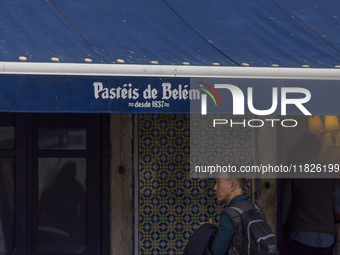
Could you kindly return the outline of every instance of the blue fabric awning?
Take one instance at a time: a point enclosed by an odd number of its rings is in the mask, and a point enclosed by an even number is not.
[[[143,93],[150,85],[160,96],[165,83],[171,83],[174,88],[196,85],[203,82],[214,84],[217,78],[235,79],[234,86],[241,86],[246,94],[246,86],[261,86],[259,82],[237,82],[243,78],[271,79],[272,87],[287,86],[274,80],[293,80],[303,67],[311,67],[297,80],[304,80],[301,84],[312,89],[314,96],[318,94],[317,90],[326,91],[321,80],[332,80],[332,96],[340,95],[340,86],[336,86],[340,78],[340,3],[335,0],[299,0],[235,0],[231,1],[175,0],[71,0],[34,0],[30,1],[12,0],[0,2],[0,111],[27,112],[156,112],[190,113],[190,103],[174,97],[168,99],[144,97]],[[313,114],[340,114],[340,107],[333,103],[321,108],[314,108]],[[115,90],[137,88],[139,97],[133,98],[132,94],[118,100]],[[96,85],[99,81],[103,86],[96,98]],[[159,107],[159,101],[164,101],[167,108]],[[321,93],[318,99],[327,100]],[[310,106],[321,103],[314,100]],[[287,83],[298,86],[298,82]]]
[[[187,64],[205,66],[218,63],[224,66],[239,66],[245,63],[251,66],[264,67],[275,65],[282,67],[300,67],[307,64],[311,67],[330,68],[340,64],[340,6],[339,1],[334,0],[316,1],[318,0],[282,1],[256,0],[220,1],[186,0],[128,0],[124,1],[102,0],[95,1],[85,0],[35,0],[29,1],[14,0],[0,2],[0,61],[17,61],[22,55],[32,62],[51,62],[51,58],[58,58],[61,63],[83,63],[85,58],[89,58],[95,63],[109,63],[144,64],[157,63],[165,65],[178,65]]]

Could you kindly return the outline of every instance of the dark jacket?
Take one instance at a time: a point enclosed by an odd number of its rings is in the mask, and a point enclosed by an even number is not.
[[[335,188],[337,183],[337,179],[294,179],[292,187],[292,198],[288,225],[290,231],[309,231],[313,232],[335,234],[335,225],[333,215],[333,199]]]
[[[186,255],[210,255],[212,254],[209,249],[209,244],[214,238],[218,228],[214,225],[207,223],[200,227],[191,235],[185,248],[183,254]]]

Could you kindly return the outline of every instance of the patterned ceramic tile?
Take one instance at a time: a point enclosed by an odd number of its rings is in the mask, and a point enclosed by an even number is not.
[[[139,167],[139,206],[139,213],[136,217],[136,221],[139,222],[138,232],[139,240],[139,254],[148,255],[181,255],[188,239],[193,232],[194,228],[199,222],[206,221],[211,218],[218,222],[218,214],[222,212],[223,206],[215,200],[213,191],[214,179],[190,179],[190,115],[154,114],[139,115]],[[237,131],[230,130],[228,143],[234,143],[236,147],[228,152],[227,158],[243,157],[246,162],[250,157],[251,136]],[[250,197],[252,190],[252,180],[248,180],[245,191]]]

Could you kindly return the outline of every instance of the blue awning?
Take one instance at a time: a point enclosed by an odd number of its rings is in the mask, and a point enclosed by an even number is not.
[[[258,78],[272,81],[272,87],[298,86],[300,79],[305,87],[311,86],[315,97],[317,88],[324,91],[322,80],[332,80],[333,95],[339,95],[340,65],[340,3],[335,0],[318,1],[314,0],[282,0],[277,1],[261,0],[218,1],[188,0],[127,0],[123,1],[105,0],[92,1],[88,0],[35,0],[29,1],[13,0],[0,2],[1,13],[0,18],[0,111],[23,112],[173,112],[190,113],[189,103],[177,98],[143,98],[143,93],[149,85],[161,95],[164,84],[170,83],[175,88],[194,85],[196,90],[200,82],[215,84],[215,79],[223,79],[225,83],[231,80],[235,86],[243,87],[246,94],[246,86],[260,86]],[[132,94],[118,100],[116,93],[109,93],[117,89],[139,89],[139,98],[133,98]],[[316,110],[312,114],[340,114],[339,106],[332,104]],[[95,97],[98,81],[104,89]],[[274,82],[276,80],[296,80],[291,83]],[[243,79],[255,79],[253,83],[241,81]],[[156,107],[162,104],[170,107]]]
[[[239,66],[243,63],[251,66],[264,67],[275,65],[282,67],[300,67],[304,65],[319,68],[332,68],[340,63],[340,5],[339,1],[333,0],[318,1],[314,0],[286,1],[252,0],[224,1],[182,0],[128,0],[124,1],[102,0],[95,1],[85,0],[66,1],[62,0],[35,0],[29,1],[14,0],[0,2],[1,13],[0,20],[0,61],[17,61],[20,56],[26,57],[29,62],[51,62],[51,58],[63,63],[83,63],[86,58],[90,59],[95,63],[107,63],[144,64],[157,63],[165,65],[180,65],[184,64],[207,66],[217,63],[223,66]]]

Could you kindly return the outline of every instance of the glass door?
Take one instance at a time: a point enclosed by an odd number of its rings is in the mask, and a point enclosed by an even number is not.
[[[27,157],[25,152],[26,148],[26,127],[25,123],[21,117],[10,113],[1,113],[0,116],[0,255],[15,254],[25,254],[27,245],[27,217],[26,194],[27,184],[26,180],[27,174],[26,167]],[[18,128],[18,123],[21,123],[21,129]]]
[[[109,118],[96,114],[8,114],[0,113],[0,255],[15,254],[35,254],[39,255],[108,254],[109,230],[109,215],[108,204],[109,198],[108,169],[108,125],[103,123]]]

